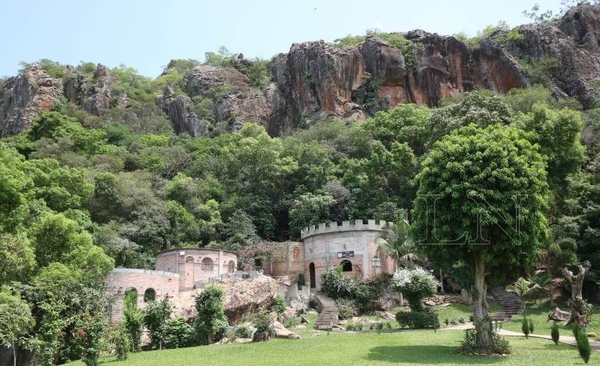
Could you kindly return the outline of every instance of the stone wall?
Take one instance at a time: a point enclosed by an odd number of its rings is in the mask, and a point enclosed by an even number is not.
[[[222,274],[233,274],[237,268],[237,256],[235,253],[221,250],[201,249],[191,248],[183,248],[179,249],[172,249],[156,254],[156,270],[165,271],[179,274],[180,288],[181,291],[188,291],[196,288],[200,281],[203,283],[209,282],[211,278],[216,279],[220,278]]]
[[[146,307],[145,294],[152,296],[152,292],[155,299],[161,299],[166,297],[171,298],[179,296],[179,274],[162,271],[145,270],[139,269],[115,268],[109,275],[107,279],[107,291],[115,297],[115,301],[111,307],[110,322],[112,324],[116,323],[122,318],[124,309],[124,301],[123,297],[126,292],[134,289],[137,293],[137,304],[138,308]]]

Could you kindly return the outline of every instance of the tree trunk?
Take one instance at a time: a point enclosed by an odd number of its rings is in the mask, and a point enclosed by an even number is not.
[[[13,362],[14,366],[18,365],[17,364],[17,357],[16,342],[14,341],[12,342],[13,356]]]
[[[474,322],[476,333],[476,343],[484,349],[493,350],[492,324],[488,314],[486,302],[485,300],[487,289],[485,282],[485,260],[482,255],[475,254],[475,280],[473,297]]]

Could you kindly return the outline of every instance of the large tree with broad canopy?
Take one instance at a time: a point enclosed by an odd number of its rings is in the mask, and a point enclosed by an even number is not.
[[[525,131],[497,124],[483,128],[471,125],[457,129],[437,142],[424,161],[418,177],[419,186],[413,213],[413,235],[417,242],[431,259],[441,264],[451,265],[461,260],[471,267],[475,276],[473,285],[474,315],[477,343],[494,353],[491,321],[485,303],[487,284],[510,280],[537,258],[541,242],[545,237],[547,224],[543,213],[548,191],[545,162],[536,145],[531,144]]]

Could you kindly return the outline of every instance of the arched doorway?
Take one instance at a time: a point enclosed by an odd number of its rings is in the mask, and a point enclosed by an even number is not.
[[[316,274],[315,267],[314,263],[310,263],[309,266],[310,287],[311,288],[315,288],[316,286]]]

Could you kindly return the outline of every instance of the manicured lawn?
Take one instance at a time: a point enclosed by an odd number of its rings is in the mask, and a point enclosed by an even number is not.
[[[426,331],[397,331],[379,334],[372,332],[330,332],[318,332],[306,329],[301,340],[288,340],[278,339],[263,343],[222,345],[147,352],[132,354],[126,362],[115,361],[113,357],[103,360],[114,365],[133,366],[221,365],[269,366],[292,365],[431,365],[497,364],[502,365],[569,365],[582,364],[575,347],[560,344],[556,346],[550,341],[535,339],[509,338],[510,342],[516,353],[509,357],[487,357],[462,355],[454,353],[465,332],[456,330]],[[592,355],[590,364],[600,364],[600,358],[597,353]],[[77,362],[69,365],[84,365]]]

